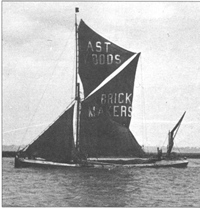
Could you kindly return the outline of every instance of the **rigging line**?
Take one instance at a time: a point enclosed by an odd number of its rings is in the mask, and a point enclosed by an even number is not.
[[[180,123],[176,130],[174,137],[175,140],[175,138],[177,133],[180,127],[181,123]],[[180,153],[180,150],[176,144],[174,140],[174,145],[175,143],[176,147]]]
[[[174,140],[174,146],[178,149],[179,153],[181,152],[178,146]]]
[[[20,127],[22,128],[12,129],[7,131],[1,132],[4,134],[12,133],[13,132],[23,130],[27,128],[28,127]],[[45,122],[47,123],[38,124],[30,126],[29,127],[29,128],[33,128],[43,126],[48,124],[49,127],[51,125],[50,122]],[[72,100],[68,106],[67,106],[65,111],[61,113],[61,115],[73,104],[74,100]]]
[[[19,128],[10,130],[3,132],[3,134],[11,133],[17,131],[23,130],[27,128],[28,127],[21,127],[23,128]],[[47,124],[50,124],[48,123],[42,123],[44,124],[40,124],[29,126],[29,128],[35,128],[33,127],[43,126]]]
[[[47,83],[45,88],[40,99],[36,108],[33,114],[33,115],[30,120],[27,128],[22,139],[22,143],[28,131],[28,129],[38,109],[43,98],[49,84],[54,74],[56,67],[57,69],[58,62],[62,56],[64,52],[67,45],[68,45],[69,39],[70,34],[71,36],[72,30],[71,33],[70,33],[64,46],[63,49],[60,54],[56,61],[55,65],[52,71],[51,76]]]
[[[144,127],[143,134],[143,143],[144,143],[148,144],[147,135],[146,121],[145,110],[145,100],[144,87],[143,74],[142,61],[142,57],[140,54],[140,59],[141,75],[141,92],[142,100],[141,98],[142,106],[142,121],[144,121],[143,124],[143,129]]]
[[[164,145],[168,137],[167,135],[163,143],[162,147],[164,147]]]

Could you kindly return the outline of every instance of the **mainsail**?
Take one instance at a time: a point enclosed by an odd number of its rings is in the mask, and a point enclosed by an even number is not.
[[[90,28],[81,20],[79,28],[79,65],[80,77],[83,84],[85,99],[81,105],[82,107],[80,120],[81,124],[80,129],[80,145],[81,151],[90,157],[95,156],[140,156],[144,153],[129,129],[132,111],[133,89],[137,65],[140,54],[137,54],[126,50],[118,46],[99,35]]]
[[[116,76],[111,78],[111,80],[106,83],[99,89],[86,99],[82,103],[80,137],[81,150],[89,156],[142,156],[143,152],[140,146],[132,134],[129,129],[132,108],[133,88],[135,75],[139,54],[137,54],[131,62],[119,72]]]

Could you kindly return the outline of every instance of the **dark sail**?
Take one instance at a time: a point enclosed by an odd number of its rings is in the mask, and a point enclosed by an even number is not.
[[[131,110],[133,95],[133,88],[135,75],[139,54],[137,54],[131,62],[117,74],[113,77],[99,89],[90,96],[84,101],[82,103],[80,137],[80,146],[83,153],[88,154],[88,156],[140,156],[144,153],[141,148],[128,128],[130,123],[131,115]]]
[[[184,117],[186,112],[184,112],[182,116],[178,122],[172,130],[173,131],[169,131],[168,136],[168,142],[167,151],[167,155],[169,156],[173,147],[174,143],[174,139],[180,126],[182,121]]]
[[[172,130],[171,132],[173,136],[174,134],[174,133],[177,129],[178,131],[178,127],[179,128],[182,121],[184,117],[186,112],[184,112],[182,116],[178,122]]]
[[[79,72],[83,85],[85,97],[89,95],[101,82],[120,66],[135,53],[126,50],[118,46],[106,39],[101,36],[95,32],[90,28],[81,20],[78,31],[79,49]]]
[[[143,156],[144,153],[135,138],[132,134],[129,129],[121,125],[116,122],[111,120],[109,116],[103,114],[99,117],[91,120],[82,120],[81,125],[81,138],[80,142],[81,152],[90,157],[101,157],[105,156],[118,157],[122,157]]]
[[[49,161],[60,162],[68,162],[72,159],[73,137],[73,111],[74,105],[73,105],[60,116],[44,133],[39,136],[37,140],[36,140],[26,149],[24,153],[29,157],[38,157],[43,158]]]
[[[133,56],[133,60],[124,68],[112,79],[112,74],[108,77],[107,82],[103,83],[103,86],[98,90],[93,93],[85,102],[87,105],[86,109],[82,109],[82,111],[85,110],[88,118],[89,119],[95,118],[106,112],[112,120],[128,128],[130,123],[131,117],[132,107],[133,93],[133,89],[135,77],[136,69],[140,53]]]

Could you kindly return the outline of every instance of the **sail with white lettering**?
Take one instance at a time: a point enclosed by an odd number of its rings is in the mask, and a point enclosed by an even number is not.
[[[133,91],[136,69],[140,53],[131,57],[134,59],[126,66],[122,65],[121,72],[118,68],[115,72],[119,73],[113,77],[112,74],[108,77],[108,81],[105,80],[99,90],[98,86],[97,89],[84,101],[88,104],[87,111],[87,115],[90,119],[98,117],[106,111],[106,114],[114,121],[128,128],[130,123],[132,110]]]
[[[144,153],[132,134],[129,129],[132,111],[133,91],[135,77],[138,60],[140,55],[126,50],[118,46],[99,35],[90,28],[81,20],[79,27],[79,69],[85,95],[85,100],[81,103],[80,132],[80,145],[81,151],[91,157],[96,156],[140,156]]]
[[[133,56],[133,58],[131,62],[126,66],[121,69],[114,77],[112,75],[108,82],[103,83],[103,86],[101,87],[82,102],[81,120],[80,137],[80,146],[83,153],[91,157],[110,156],[115,156],[119,157],[126,156],[142,156],[144,153],[140,146],[130,131],[129,127],[131,116],[132,107],[133,91],[134,81],[137,63],[138,62],[139,54]]]
[[[79,72],[82,82],[85,96],[87,96],[107,77],[119,67],[128,59],[136,53],[131,52],[120,47],[108,40],[104,38],[98,34],[85,24],[83,20],[81,20],[79,26],[78,30],[79,54]]]

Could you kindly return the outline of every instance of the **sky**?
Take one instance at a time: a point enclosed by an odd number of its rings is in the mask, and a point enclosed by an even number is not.
[[[38,137],[67,107],[72,102],[74,95],[75,63],[75,22],[74,13],[75,7],[79,7],[78,20],[83,19],[88,26],[107,39],[128,50],[135,52],[142,52],[138,65],[136,76],[134,91],[132,118],[130,128],[140,145],[161,147],[167,145],[167,132],[174,127],[182,115],[186,110],[186,114],[175,140],[175,147],[200,147],[200,60],[200,2],[55,2],[2,2],[2,8],[2,88],[2,101],[3,117],[2,122],[3,145],[18,145],[27,144]]]

